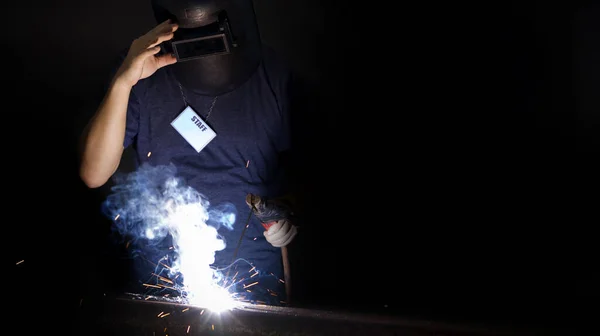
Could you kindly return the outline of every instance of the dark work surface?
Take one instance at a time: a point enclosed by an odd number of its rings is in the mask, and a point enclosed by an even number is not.
[[[203,335],[207,334],[226,335],[409,335],[413,336],[424,335],[463,335],[468,336],[534,335],[541,331],[510,327],[496,327],[442,323],[433,321],[401,318],[393,315],[342,313],[334,311],[262,306],[247,306],[224,312],[216,313],[200,308],[162,302],[145,301],[144,299],[123,296],[121,297],[105,297],[95,300],[81,301],[79,327],[80,335],[178,335]],[[558,331],[544,330],[544,334],[551,335]]]

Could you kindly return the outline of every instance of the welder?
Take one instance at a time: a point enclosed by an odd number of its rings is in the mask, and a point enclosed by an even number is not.
[[[280,157],[291,149],[290,84],[293,77],[286,64],[261,42],[252,0],[206,0],[182,1],[152,0],[151,4],[157,24],[153,29],[133,41],[118,63],[104,98],[84,131],[80,171],[81,179],[92,189],[104,185],[118,169],[125,148],[133,146],[137,164],[165,165],[174,164],[188,184],[206,196],[212,204],[233,204],[236,216],[232,230],[221,226],[219,232],[226,242],[226,248],[216,254],[214,267],[223,269],[233,264],[232,271],[250,278],[249,269],[260,272],[250,280],[256,283],[248,300],[277,305],[286,299],[281,248],[287,246],[298,232],[291,216],[280,216],[267,227],[262,227],[260,218],[253,216],[245,198],[250,194],[270,199],[276,199],[286,194],[285,174]]]

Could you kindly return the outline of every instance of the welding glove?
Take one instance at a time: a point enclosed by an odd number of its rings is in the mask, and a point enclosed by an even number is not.
[[[278,220],[273,224],[263,233],[266,239],[269,243],[275,247],[283,247],[289,244],[293,239],[297,233],[297,227],[291,223],[291,221],[287,219]]]
[[[246,202],[254,214],[261,222],[267,230],[263,233],[267,241],[276,247],[283,247],[290,243],[297,233],[297,227],[293,225],[290,219],[292,215],[291,207],[281,199],[267,198],[252,194],[246,195]]]

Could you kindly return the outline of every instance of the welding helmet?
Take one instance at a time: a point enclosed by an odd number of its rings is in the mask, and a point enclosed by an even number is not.
[[[172,39],[163,43],[161,47],[163,52],[172,53],[177,59],[177,63],[170,66],[176,78],[183,86],[200,94],[215,96],[234,90],[249,79],[260,63],[261,57],[261,43],[252,0],[151,0],[155,18],[159,24],[169,18],[180,26]]]

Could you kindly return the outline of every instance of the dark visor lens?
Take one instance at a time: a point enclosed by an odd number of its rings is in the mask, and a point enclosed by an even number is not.
[[[181,61],[217,54],[228,53],[227,45],[224,34],[219,34],[217,35],[204,37],[202,38],[185,40],[181,41],[173,42],[174,49],[177,59]]]

